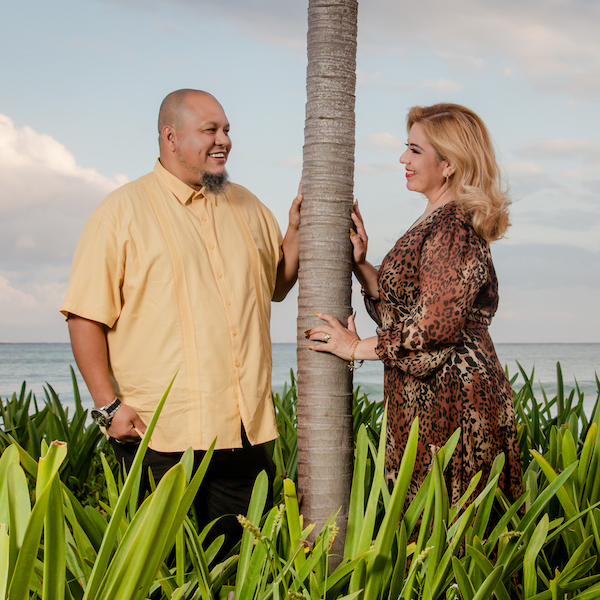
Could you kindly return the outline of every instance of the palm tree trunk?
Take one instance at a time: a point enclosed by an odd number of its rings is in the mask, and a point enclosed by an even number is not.
[[[308,25],[307,99],[303,164],[303,199],[300,233],[299,307],[298,326],[298,473],[303,515],[310,522],[317,522],[317,532],[332,513],[341,508],[337,521],[339,528],[337,550],[341,550],[346,528],[353,462],[352,377],[346,362],[333,355],[308,351],[304,331],[322,322],[313,313],[330,313],[345,323],[351,312],[351,291],[352,259],[349,235],[353,197],[357,15],[357,0],[309,0]]]

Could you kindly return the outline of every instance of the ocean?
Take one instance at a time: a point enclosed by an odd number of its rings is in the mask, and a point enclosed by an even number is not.
[[[19,392],[24,381],[27,389],[32,391],[40,402],[45,398],[44,388],[51,385],[65,406],[73,405],[74,399],[69,366],[72,365],[75,370],[84,406],[91,406],[92,402],[82,378],[77,369],[69,343],[24,344],[0,343],[0,397],[4,400],[15,392]],[[585,396],[586,410],[591,410],[597,398],[596,374],[600,375],[600,343],[592,344],[496,344],[496,349],[502,365],[507,367],[511,375],[519,373],[518,362],[529,375],[533,372],[538,388],[542,386],[549,397],[555,396],[557,378],[556,363],[560,362],[565,386],[571,390],[577,383]],[[290,369],[296,370],[296,344],[273,344],[273,371],[272,388],[279,393],[290,379]],[[383,365],[378,362],[364,362],[363,367],[355,371],[354,384],[373,399],[379,400],[383,399]],[[519,375],[515,387],[523,384],[523,378]]]

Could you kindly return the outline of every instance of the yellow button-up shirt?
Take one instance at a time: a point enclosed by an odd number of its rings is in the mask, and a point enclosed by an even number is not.
[[[275,285],[277,268],[281,255],[281,232],[273,215],[252,193],[237,184],[230,184],[226,192],[216,196],[204,188],[197,192],[163,168],[158,160],[153,172],[112,192],[89,218],[78,243],[70,273],[68,290],[60,311],[106,324],[110,369],[115,393],[147,423],[173,376],[178,373],[152,437],[150,448],[168,452],[207,448],[217,436],[217,449],[241,447],[241,422],[252,445],[269,441],[277,436],[271,393],[270,303]]]

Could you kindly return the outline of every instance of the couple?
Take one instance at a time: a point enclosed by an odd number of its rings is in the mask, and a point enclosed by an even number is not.
[[[194,506],[201,527],[218,516],[245,513],[255,476],[264,469],[273,478],[275,468],[264,444],[277,436],[270,387],[271,351],[269,330],[270,300],[282,300],[297,279],[301,195],[293,201],[286,237],[282,237],[272,213],[244,188],[229,182],[225,166],[231,147],[228,122],[223,109],[212,95],[196,90],[179,90],[164,98],[159,114],[159,158],[153,172],[111,193],[92,214],[78,242],[62,312],[67,316],[74,356],[94,400],[93,419],[106,429],[119,462],[132,463],[137,442],[175,371],[176,378],[156,428],[144,464],[157,480],[192,446],[197,463],[216,436],[217,450]],[[390,406],[387,475],[392,481],[402,452],[402,439],[415,413],[432,425],[421,443],[441,445],[458,424],[471,426],[450,476],[459,488],[472,469],[486,468],[500,450],[508,454],[503,487],[518,492],[520,475],[510,388],[499,365],[486,329],[497,305],[496,283],[487,242],[501,236],[507,226],[506,203],[497,188],[497,170],[485,128],[483,159],[480,147],[436,147],[423,115],[409,124],[409,148],[401,160],[407,164],[408,188],[423,193],[429,201],[424,215],[398,243],[378,272],[365,261],[367,239],[358,209],[353,216],[358,235],[353,236],[355,271],[364,288],[368,306],[379,325],[378,337],[359,341],[351,321],[348,330],[325,314],[328,325],[315,328],[308,334],[312,340],[329,340],[313,349],[331,351],[348,360],[381,359],[386,365],[386,395]],[[226,547],[232,547],[240,533],[234,517],[221,519],[212,535],[226,534]],[[415,486],[426,469],[428,449],[423,445]],[[483,171],[472,172],[465,159],[474,158]],[[430,118],[435,132],[444,119]],[[454,119],[452,104],[447,107],[450,122]]]

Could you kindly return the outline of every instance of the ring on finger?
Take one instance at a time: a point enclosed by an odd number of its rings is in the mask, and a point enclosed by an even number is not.
[[[331,335],[329,334],[325,334],[324,339],[325,342],[328,342],[331,337]]]

